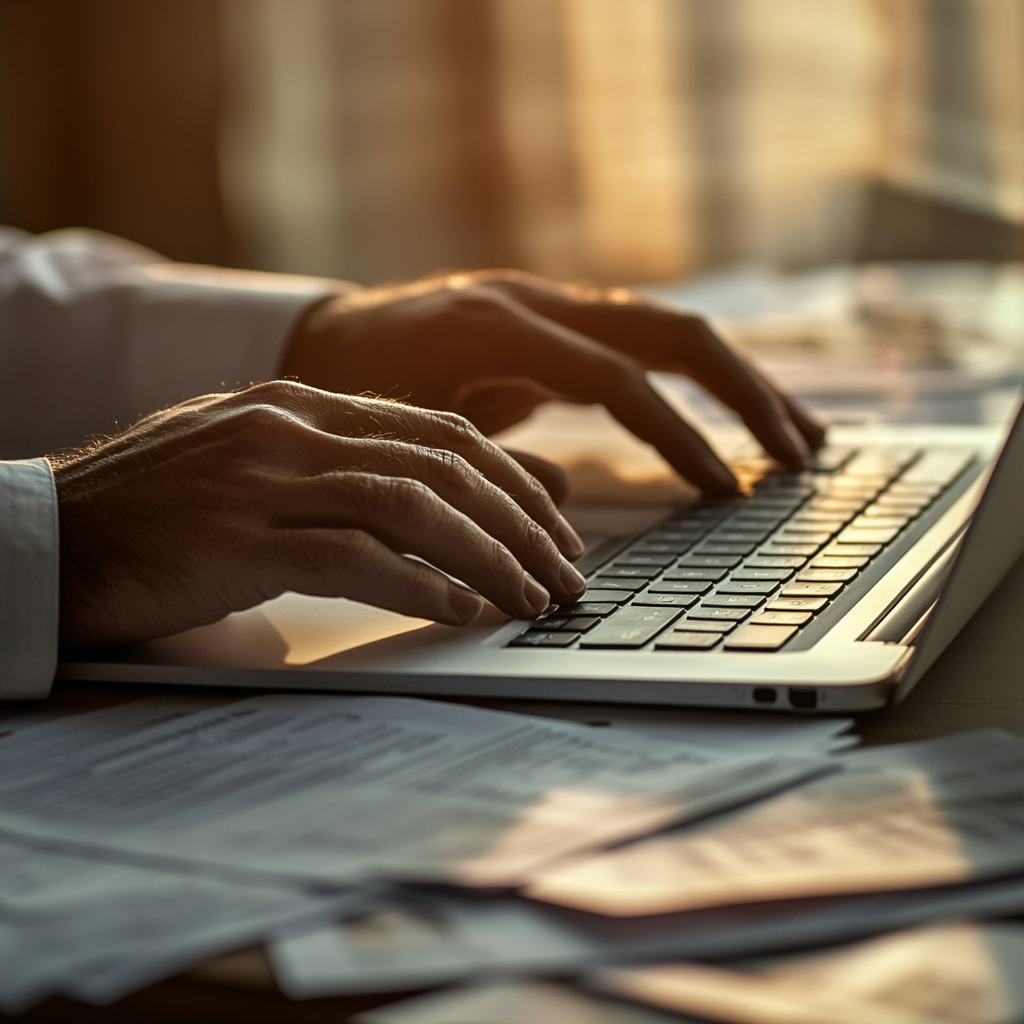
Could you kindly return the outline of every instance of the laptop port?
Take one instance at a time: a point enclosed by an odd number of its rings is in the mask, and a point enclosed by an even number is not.
[[[792,707],[800,709],[816,709],[818,702],[816,689],[805,689],[790,687],[788,691],[789,702]]]
[[[774,688],[759,687],[753,689],[753,698],[755,702],[763,704],[772,704],[776,702],[777,698],[777,694]]]

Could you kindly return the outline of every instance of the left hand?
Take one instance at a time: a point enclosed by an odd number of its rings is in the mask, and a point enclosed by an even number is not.
[[[626,290],[564,286],[517,271],[482,271],[429,279],[407,285],[354,292],[319,304],[303,319],[293,335],[280,371],[318,388],[349,393],[370,392],[464,415],[485,433],[495,433],[524,419],[537,405],[554,398],[604,406],[640,439],[654,445],[678,472],[707,493],[734,494],[737,481],[696,430],[680,418],[645,380],[648,369],[688,375],[736,411],[772,457],[795,469],[805,465],[810,451],[823,443],[825,430],[715,333],[703,319],[646,300]]]

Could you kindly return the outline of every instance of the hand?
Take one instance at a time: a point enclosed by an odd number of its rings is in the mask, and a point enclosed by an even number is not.
[[[231,395],[206,396],[150,416],[117,437],[67,455],[51,457],[58,491],[61,540],[61,641],[77,645],[139,642],[208,623],[288,591],[351,598],[410,615],[458,625],[474,619],[486,597],[511,617],[535,618],[550,602],[573,601],[584,591],[584,580],[562,556],[579,557],[584,547],[538,481],[461,417],[379,400],[333,395],[289,382],[274,382]]]
[[[649,302],[628,291],[562,286],[516,271],[486,271],[346,294],[316,306],[303,320],[292,337],[281,371],[325,390],[380,394],[462,414],[486,433],[494,433],[525,418],[537,405],[552,398],[603,405],[639,438],[654,445],[679,473],[707,492],[725,494],[735,491],[737,481],[697,432],[682,420],[647,383],[645,370],[669,371],[688,375],[737,412],[771,455],[792,469],[805,466],[809,451],[822,445],[825,431],[712,331],[702,319]]]

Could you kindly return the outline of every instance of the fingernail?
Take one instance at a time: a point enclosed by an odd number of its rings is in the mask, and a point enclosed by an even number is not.
[[[550,602],[550,595],[542,586],[529,576],[524,577],[524,595],[528,604],[539,614],[546,610]]]
[[[585,546],[579,535],[561,514],[552,532],[552,537],[560,550],[570,559],[578,558],[585,551]]]
[[[584,577],[567,561],[563,559],[560,566],[559,574],[560,582],[567,592],[574,594],[582,593],[586,586],[586,582]]]
[[[461,624],[465,624],[473,620],[480,612],[483,606],[483,599],[474,591],[460,584],[449,581],[448,602],[454,616]]]

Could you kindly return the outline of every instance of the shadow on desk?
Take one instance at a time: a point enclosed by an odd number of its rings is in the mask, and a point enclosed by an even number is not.
[[[917,740],[974,728],[999,726],[1024,736],[1024,561],[1018,564],[901,706],[860,716],[857,730],[867,745]],[[267,960],[259,949],[217,959],[195,970],[151,986],[108,1007],[94,1007],[66,999],[52,999],[20,1017],[0,1019],[65,1024],[135,1024],[140,1021],[198,1024],[282,1024],[289,1021],[298,1024],[339,1024],[365,1009],[411,995],[407,993],[292,1002],[278,993]]]

